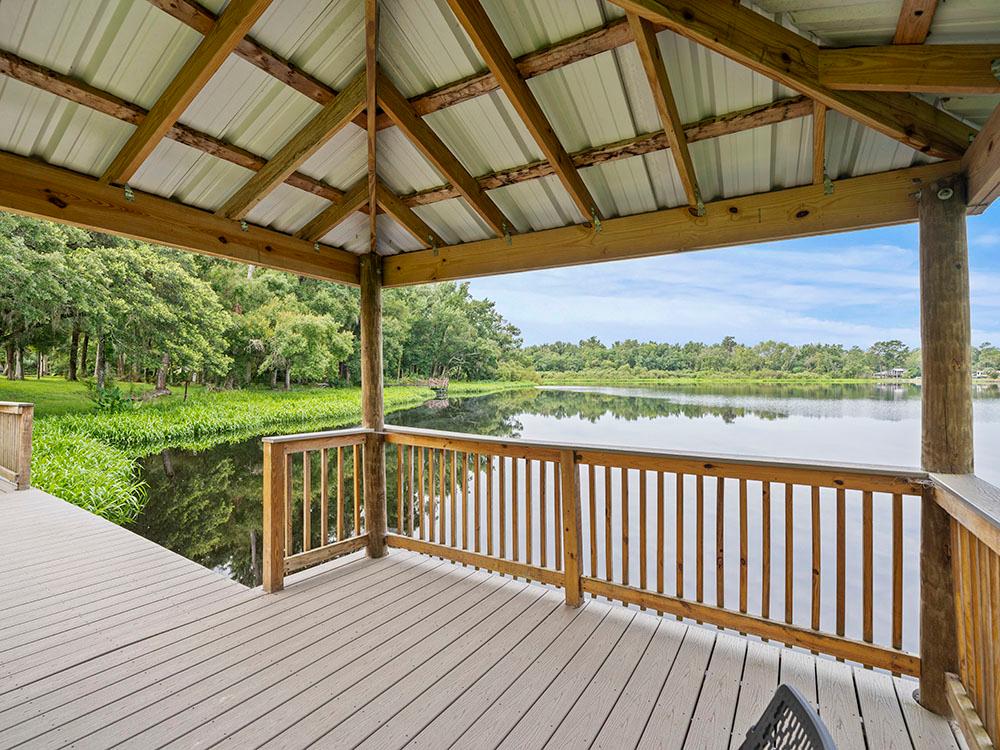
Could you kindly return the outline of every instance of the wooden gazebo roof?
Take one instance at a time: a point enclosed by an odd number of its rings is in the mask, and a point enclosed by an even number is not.
[[[0,207],[320,278],[357,284],[360,253],[383,254],[383,283],[388,286],[673,252],[906,222],[917,218],[916,191],[939,178],[966,171],[970,210],[983,210],[1000,190],[1000,15],[993,0],[875,0],[764,0],[754,5],[722,0],[446,0],[229,0],[198,4],[192,0],[83,0],[74,3],[4,0],[0,16]]]

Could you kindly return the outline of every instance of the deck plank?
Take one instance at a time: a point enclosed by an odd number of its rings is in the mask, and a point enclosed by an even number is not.
[[[736,711],[737,701],[747,648],[746,639],[720,633],[717,637],[711,660],[706,672],[684,748],[694,750],[711,750],[728,747],[730,740]]]
[[[781,652],[780,671],[779,680],[781,684],[787,684],[797,689],[812,706],[818,710],[818,699],[817,694],[815,656],[788,648],[783,648]]]
[[[959,750],[959,744],[948,720],[921,707],[913,697],[913,691],[918,685],[913,679],[894,678],[894,684],[914,750]]]
[[[763,713],[778,686],[780,648],[757,641],[750,641],[747,646],[747,652],[741,678],[741,682],[729,748],[735,750],[742,743],[751,728]]]
[[[853,673],[868,746],[882,750],[912,750],[912,746],[891,676],[861,668],[854,668]]]
[[[816,662],[816,668],[819,714],[838,747],[847,748],[864,747],[864,732],[851,667],[845,663],[819,658]]]

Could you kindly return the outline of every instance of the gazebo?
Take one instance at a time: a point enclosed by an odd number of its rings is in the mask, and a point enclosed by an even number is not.
[[[610,745],[640,725],[680,732],[680,742],[738,742],[774,688],[757,686],[745,635],[810,652],[813,695],[829,669],[845,667],[862,704],[818,707],[844,736],[879,746],[880,708],[864,713],[868,675],[883,675],[911,746],[940,746],[933,713],[954,718],[971,748],[1000,743],[1000,491],[973,476],[970,306],[966,214],[984,212],[1000,193],[1000,13],[995,0],[490,0],[80,0],[4,0],[0,5],[0,208],[360,288],[364,425],[361,429],[265,439],[264,523],[264,599],[286,602],[285,577],[308,567],[302,586],[319,586],[326,561],[365,549],[371,566],[395,547],[417,560],[430,556],[559,591],[569,610],[595,598],[646,610],[739,633],[742,647],[735,693],[718,687],[719,720],[702,705],[668,721],[660,702],[629,718],[622,700],[644,701],[627,674],[583,694],[617,707],[597,729]],[[919,221],[923,395],[922,468],[838,466],[741,457],[710,457],[492,439],[388,427],[382,406],[381,293],[383,288],[692,251],[898,224]],[[348,531],[328,522],[332,492],[342,479],[328,466],[347,450],[363,465],[364,504]],[[919,574],[904,571],[904,512],[919,516]],[[888,570],[874,564],[873,517],[891,529]],[[844,580],[853,557],[861,559],[862,601],[847,602]],[[848,549],[845,516],[854,507],[862,517],[861,550]],[[795,562],[807,553],[807,592],[794,602]],[[706,501],[720,519],[734,513],[735,539],[721,521],[706,532]],[[887,674],[919,678],[918,704]],[[524,746],[542,737],[516,725],[506,741]],[[584,743],[561,723],[545,741]],[[710,696],[714,671],[690,665]],[[685,537],[684,508],[698,517],[695,537]],[[771,529],[771,504],[783,507],[784,528]],[[884,635],[874,623],[881,605],[891,611]],[[747,520],[747,506],[763,509],[760,522]],[[372,731],[399,729],[385,718]]]

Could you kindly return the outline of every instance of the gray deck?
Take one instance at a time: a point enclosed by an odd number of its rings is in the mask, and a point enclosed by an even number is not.
[[[376,562],[356,555],[292,577],[284,593],[269,595],[245,588],[103,520],[38,491],[0,495],[0,747],[234,747],[485,747],[734,748],[781,680],[796,685],[815,703],[842,748],[958,748],[949,723],[920,709],[910,698],[913,682],[592,600],[576,611],[565,607],[558,591],[398,550]]]

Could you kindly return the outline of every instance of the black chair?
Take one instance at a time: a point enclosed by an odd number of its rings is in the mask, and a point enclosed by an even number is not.
[[[797,689],[783,683],[778,688],[762,715],[750,730],[745,741],[740,745],[740,750],[837,750],[832,737],[817,713]]]

